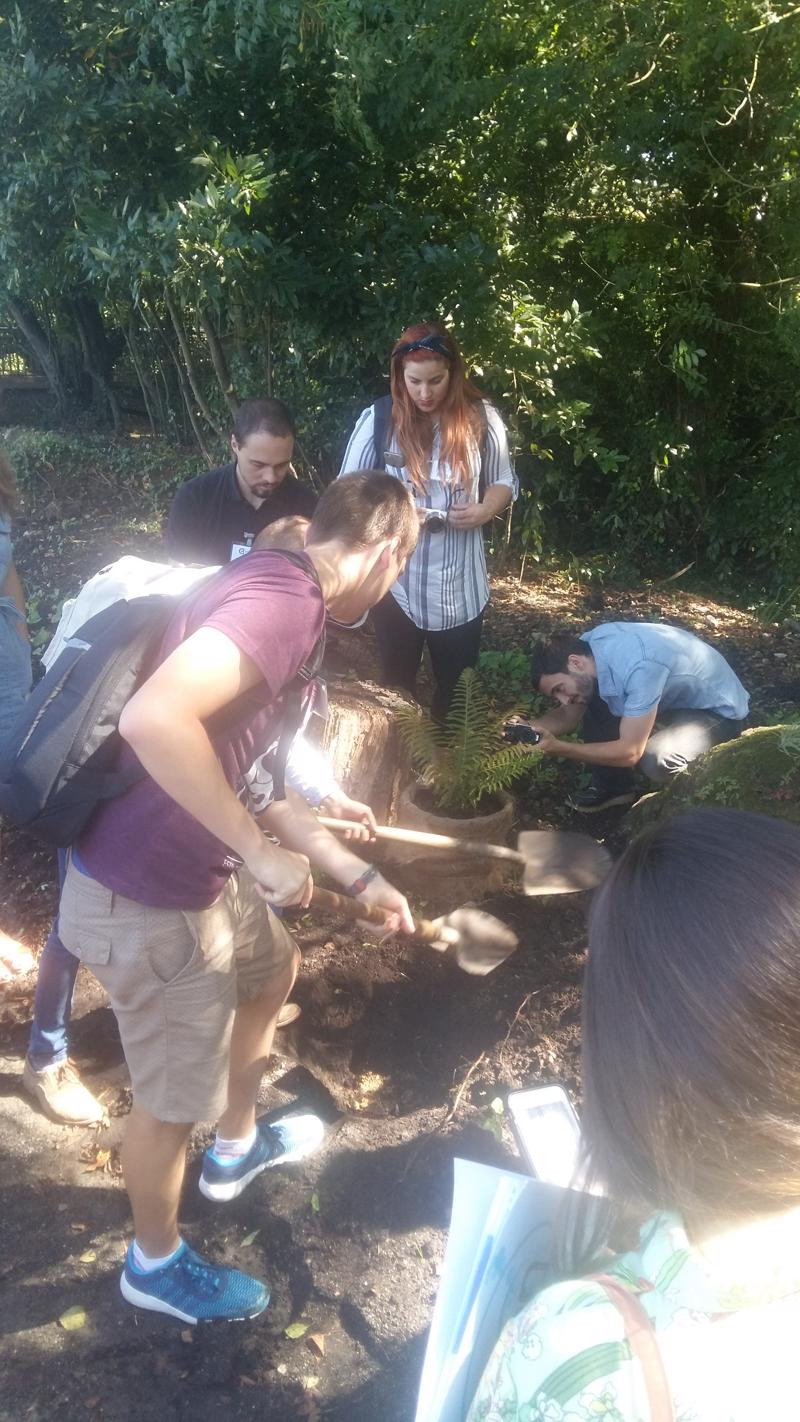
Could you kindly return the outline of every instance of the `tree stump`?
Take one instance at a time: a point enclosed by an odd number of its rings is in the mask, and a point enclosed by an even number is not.
[[[409,756],[401,741],[394,717],[395,708],[408,702],[402,693],[382,688],[372,682],[345,679],[328,683],[329,711],[322,745],[331,758],[335,776],[347,794],[370,805],[379,823],[393,823],[400,794],[411,777]]]

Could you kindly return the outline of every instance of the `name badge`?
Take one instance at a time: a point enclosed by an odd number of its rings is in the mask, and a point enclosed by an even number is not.
[[[248,554],[252,549],[253,535],[244,535],[251,541],[239,543],[232,543],[230,553],[230,561],[233,561]]]

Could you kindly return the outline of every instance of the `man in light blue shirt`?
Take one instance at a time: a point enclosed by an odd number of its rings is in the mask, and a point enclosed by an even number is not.
[[[620,622],[603,624],[576,637],[567,633],[534,648],[530,670],[534,687],[557,701],[557,708],[534,721],[542,751],[589,764],[593,769],[592,784],[572,797],[572,806],[586,812],[633,800],[633,768],[641,769],[655,783],[664,783],[715,744],[739,736],[749,709],[749,695],[721,654],[687,630],[664,624]],[[583,743],[559,739],[581,725]]]

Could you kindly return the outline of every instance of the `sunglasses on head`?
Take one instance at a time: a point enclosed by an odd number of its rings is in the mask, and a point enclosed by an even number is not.
[[[434,334],[413,342],[406,342],[396,347],[392,354],[392,358],[405,356],[418,350],[430,351],[449,360],[453,360],[453,354],[448,348],[443,338]]]

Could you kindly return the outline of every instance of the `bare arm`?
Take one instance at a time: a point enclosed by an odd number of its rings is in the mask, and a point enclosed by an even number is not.
[[[545,735],[537,748],[547,754],[554,754],[569,760],[578,761],[593,765],[628,767],[635,766],[641,758],[654,725],[658,708],[656,706],[643,715],[635,717],[623,717],[620,722],[619,738],[612,741],[592,743],[564,741],[558,739],[545,728]],[[535,723],[538,730],[543,723],[539,721]]]
[[[207,626],[194,633],[163,662],[127,704],[120,719],[119,732],[132,747],[149,775],[189,814],[241,857],[270,900],[279,904],[308,903],[312,887],[307,860],[269,843],[227,782],[203,722],[263,679],[257,667],[225,634]]]
[[[328,874],[346,889],[370,867],[369,862],[358,856],[320,823],[305,801],[288,788],[285,800],[272,802],[259,816],[259,823],[288,848],[305,854],[314,866]],[[413,922],[406,898],[379,874],[357,897],[387,910],[387,928],[391,931],[401,928],[407,932],[413,931]]]
[[[24,591],[14,563],[12,562],[9,566],[0,591],[1,596],[10,597],[20,613],[23,620],[18,629],[20,634],[26,641],[30,640],[28,626]]]
[[[586,708],[580,704],[558,706],[540,716],[536,716],[528,723],[536,729],[549,731],[553,736],[568,734],[575,730],[580,724]]]

